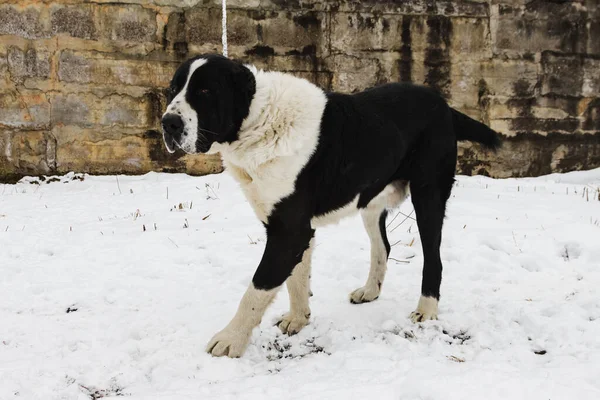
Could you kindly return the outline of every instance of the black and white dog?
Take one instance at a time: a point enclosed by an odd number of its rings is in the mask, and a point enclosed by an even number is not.
[[[443,98],[433,90],[410,84],[386,84],[352,95],[325,92],[306,80],[278,72],[264,72],[218,55],[205,55],[188,60],[179,67],[171,82],[167,109],[162,119],[166,148],[173,153],[177,147],[190,154],[220,152],[226,169],[239,183],[253,209],[266,228],[267,242],[262,259],[234,317],[228,325],[209,341],[207,351],[216,356],[239,357],[244,353],[253,329],[259,324],[266,309],[283,283],[287,283],[291,309],[277,325],[284,333],[295,334],[309,322],[309,281],[315,229],[359,211],[371,243],[371,263],[368,278],[364,286],[350,293],[351,303],[369,302],[378,298],[384,279],[390,246],[386,236],[385,222],[388,209],[396,207],[411,193],[424,253],[424,262],[421,295],[416,310],[409,315],[413,322],[437,319],[442,267],[439,250],[446,203],[453,185],[457,156],[457,140],[477,141],[494,150],[499,144],[498,134],[486,126],[449,107]]]

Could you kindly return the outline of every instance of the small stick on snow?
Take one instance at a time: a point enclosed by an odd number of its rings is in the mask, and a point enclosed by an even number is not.
[[[414,208],[397,226],[393,228],[390,232],[392,232],[400,226],[411,216],[414,211]]]
[[[168,238],[178,249],[179,247],[169,236]]]
[[[410,263],[410,261],[405,260],[401,260],[390,257],[389,258],[389,259],[400,263]]]
[[[115,176],[118,188],[120,194],[122,194],[119,182],[118,177],[116,174]]]
[[[516,239],[514,231],[513,230],[512,234],[515,245],[519,251],[521,254],[522,252],[522,251],[517,242]]]

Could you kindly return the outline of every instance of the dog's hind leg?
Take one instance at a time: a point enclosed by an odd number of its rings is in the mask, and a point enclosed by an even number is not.
[[[411,182],[412,199],[415,210],[422,244],[424,259],[421,293],[417,308],[410,314],[410,318],[414,323],[437,318],[442,274],[442,264],[440,254],[443,221],[445,213],[446,202],[449,197],[454,180],[454,164],[450,158],[450,162],[444,170],[440,164],[436,176],[430,175],[431,179],[423,177]]]
[[[387,210],[384,208],[367,207],[361,211],[363,222],[370,239],[371,249],[370,271],[366,282],[364,286],[355,290],[350,293],[350,302],[354,304],[358,304],[375,300],[379,296],[387,268],[387,261],[390,250],[390,246],[387,237],[385,225],[387,214]]]
[[[367,280],[364,286],[355,290],[350,293],[350,302],[354,304],[358,304],[375,300],[379,296],[387,268],[387,261],[390,251],[390,245],[387,237],[386,226],[387,208],[391,208],[400,204],[405,198],[407,194],[406,187],[406,183],[398,181],[389,185],[380,193],[368,203],[367,207],[361,210],[361,216],[366,230],[370,240],[371,251],[370,270]]]
[[[388,257],[391,249],[387,238],[386,225],[387,209],[395,207],[401,204],[408,194],[407,185],[406,181],[396,181],[387,186],[383,191],[370,201],[366,208],[361,210],[361,214],[365,228],[369,236],[371,247],[371,252],[370,271],[366,282],[364,286],[355,290],[350,293],[350,302],[354,304],[358,304],[372,301],[378,298],[386,274]]]
[[[310,289],[310,280],[312,252],[314,247],[314,237],[310,242],[309,248],[304,251],[302,261],[294,269],[291,276],[285,281],[288,289],[290,304],[290,311],[282,316],[281,320],[276,324],[282,332],[291,335],[298,333],[302,328],[308,324],[311,313],[309,305]]]

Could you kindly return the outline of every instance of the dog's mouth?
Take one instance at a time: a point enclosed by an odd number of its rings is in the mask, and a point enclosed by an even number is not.
[[[181,147],[174,139],[170,138],[169,139],[165,138],[164,137],[164,142],[168,152],[170,153],[174,153],[178,148],[180,149]]]

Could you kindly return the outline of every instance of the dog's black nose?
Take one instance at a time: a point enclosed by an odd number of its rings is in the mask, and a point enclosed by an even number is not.
[[[184,127],[184,123],[182,119],[179,115],[170,113],[165,115],[162,119],[162,126],[165,133],[171,136],[174,140],[179,141]]]

